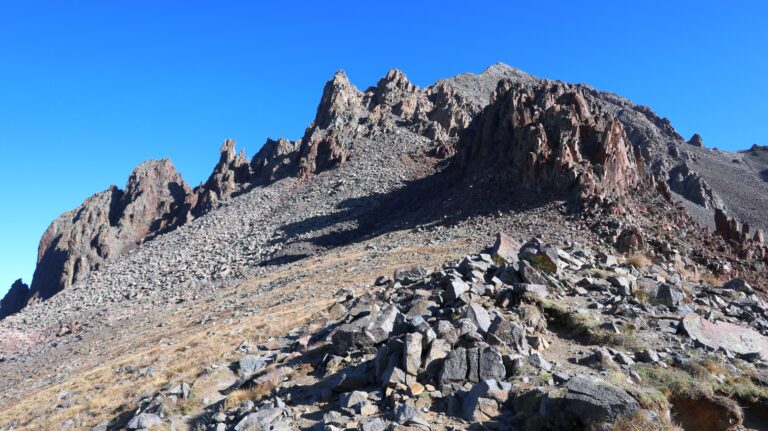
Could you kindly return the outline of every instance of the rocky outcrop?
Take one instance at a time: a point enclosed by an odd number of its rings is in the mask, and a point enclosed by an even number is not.
[[[579,196],[607,193],[621,195],[641,180],[631,145],[620,122],[599,107],[588,103],[579,87],[560,83],[549,83],[533,86],[501,81],[490,104],[479,117],[472,131],[475,136],[460,145],[459,162],[464,171],[471,176],[486,175],[503,179],[516,187],[540,191],[548,190],[560,193],[575,193]]]
[[[703,140],[701,136],[697,133],[694,133],[687,143],[690,145],[697,147],[704,147]]]
[[[17,312],[25,307],[30,297],[30,290],[27,284],[23,283],[20,278],[13,283],[10,289],[0,302],[0,319]]]
[[[761,229],[756,229],[753,235],[749,223],[741,223],[735,218],[729,218],[725,212],[721,209],[716,209],[714,214],[715,228],[715,235],[723,238],[730,247],[732,251],[742,259],[749,261],[756,259],[768,263],[768,248],[765,244],[765,232]]]
[[[249,183],[251,175],[249,163],[243,150],[238,155],[235,151],[235,141],[231,139],[227,139],[222,145],[220,152],[220,159],[206,183],[196,190],[196,200],[193,212],[193,216],[197,217],[211,210],[219,201],[228,197],[240,190],[241,187]]]
[[[290,141],[284,138],[279,138],[277,141],[268,139],[252,160],[250,165],[253,173],[253,183],[256,185],[266,185],[281,179],[297,175],[298,171],[298,152],[300,141]]]
[[[169,159],[147,161],[135,169],[129,178],[124,192],[114,186],[89,198],[76,209],[63,214],[52,223],[43,235],[39,247],[37,264],[31,287],[32,297],[45,300],[61,290],[68,287],[91,271],[97,269],[107,260],[131,250],[146,239],[175,227],[184,222],[187,209],[185,199],[191,191]]]
[[[722,200],[715,194],[710,186],[703,180],[699,174],[691,170],[687,164],[682,164],[673,168],[669,172],[668,183],[671,189],[691,201],[705,208],[723,208]]]
[[[363,115],[362,94],[355,86],[351,84],[343,71],[338,71],[331,80],[327,82],[324,88],[321,100],[318,106],[315,120],[308,128],[301,142],[298,174],[303,177],[335,167],[347,159],[350,144],[355,132],[358,119]]]

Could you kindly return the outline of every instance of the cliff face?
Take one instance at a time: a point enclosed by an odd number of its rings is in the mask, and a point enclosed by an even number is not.
[[[563,193],[573,192],[578,195],[609,194],[621,195],[641,180],[631,145],[620,122],[596,105],[588,103],[578,87],[560,83],[547,83],[531,86],[502,80],[494,94],[490,104],[477,119],[472,135],[459,149],[460,165],[468,175],[491,175],[509,182],[514,187],[539,191],[548,190]]]
[[[185,220],[184,214],[186,210],[184,200],[191,190],[168,159],[145,162],[135,169],[129,178],[124,192],[114,186],[89,198],[76,209],[63,214],[52,223],[43,235],[39,245],[37,265],[31,288],[31,299],[45,300],[61,290],[70,286],[89,272],[99,268],[105,260],[118,256],[134,248],[145,239],[175,227]]]

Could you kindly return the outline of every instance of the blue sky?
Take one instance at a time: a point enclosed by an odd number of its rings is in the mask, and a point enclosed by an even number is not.
[[[196,186],[210,174],[221,141],[232,136],[251,156],[268,137],[298,138],[312,118],[324,83],[338,69],[345,69],[353,82],[363,88],[372,85],[392,67],[400,68],[419,86],[466,71],[478,72],[499,60],[541,77],[588,83],[649,106],[670,120],[685,137],[699,131],[707,146],[734,150],[768,142],[766,67],[768,63],[768,8],[761,2],[687,2],[620,1],[588,2],[518,1],[461,3],[410,0],[382,2],[265,2],[131,1],[3,2],[0,6],[0,195],[4,203],[0,216],[0,295],[19,277],[31,281],[40,235],[58,214],[74,207],[90,195],[113,184],[123,187],[132,169],[144,159],[170,157],[189,183]]]

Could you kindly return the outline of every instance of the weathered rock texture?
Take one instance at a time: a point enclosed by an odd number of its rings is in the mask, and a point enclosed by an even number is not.
[[[33,299],[45,300],[76,282],[91,271],[99,268],[105,260],[118,256],[134,248],[146,239],[175,227],[185,221],[185,198],[191,191],[168,159],[154,160],[143,163],[131,174],[124,191],[114,186],[89,198],[79,207],[62,215],[51,224],[44,234],[39,245],[38,261],[31,287]]]
[[[473,139],[460,148],[461,165],[470,175],[489,174],[513,186],[539,191],[574,192],[580,196],[608,193],[621,196],[641,180],[629,140],[621,123],[597,105],[590,105],[585,99],[579,87],[560,83],[548,83],[532,86],[502,80],[490,104],[478,118]]]

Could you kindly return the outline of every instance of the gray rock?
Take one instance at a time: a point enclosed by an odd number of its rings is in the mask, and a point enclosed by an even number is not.
[[[505,233],[499,232],[496,236],[496,240],[491,250],[493,257],[500,263],[515,264],[518,260],[517,254],[518,254],[520,243]]]
[[[140,413],[132,418],[127,425],[128,430],[135,430],[148,428],[160,425],[162,423],[162,419],[158,415],[149,413]]]
[[[244,376],[248,376],[253,374],[261,370],[266,366],[267,362],[263,357],[258,356],[249,354],[242,357],[238,362],[238,368],[240,375]]]
[[[665,283],[658,286],[654,302],[669,307],[676,307],[680,305],[685,295],[683,291],[679,287]]]
[[[490,327],[491,323],[489,315],[485,308],[479,304],[474,302],[468,303],[467,309],[465,313],[465,317],[471,320],[479,329],[482,333],[486,333]]]
[[[631,285],[628,280],[624,277],[618,276],[611,276],[606,280],[614,287],[618,290],[618,294],[622,296],[632,296],[632,289]]]
[[[527,358],[528,362],[535,367],[541,369],[545,371],[552,371],[552,365],[538,352],[532,352]]]
[[[624,391],[613,386],[599,379],[582,375],[577,375],[569,380],[565,385],[567,392],[552,408],[545,409],[546,413],[550,420],[554,419],[553,423],[571,426],[576,423],[582,427],[588,427],[615,420],[620,417],[629,416],[640,410],[640,405],[634,398]]]
[[[418,333],[410,333],[405,335],[405,347],[403,351],[403,358],[404,370],[409,374],[416,375],[421,367],[422,351],[422,335]]]
[[[451,350],[450,344],[445,339],[435,339],[430,344],[427,355],[424,362],[424,367],[427,372],[432,375],[436,375],[439,370],[442,363],[442,359],[446,357]]]
[[[493,323],[489,329],[489,334],[492,334],[509,347],[514,349],[519,352],[526,351],[528,346],[525,334],[525,328],[520,324],[516,322],[512,322],[500,316],[496,316]]]
[[[353,408],[357,405],[368,401],[368,393],[363,391],[351,391],[353,392],[344,393],[340,395],[339,400],[341,407],[348,408]]]
[[[412,284],[418,281],[427,276],[428,272],[426,268],[419,266],[411,268],[404,268],[396,270],[394,274],[394,280],[404,285]]]
[[[506,375],[506,371],[502,357],[502,355],[496,348],[491,346],[480,350],[478,373],[479,380],[503,380]]]
[[[644,350],[636,353],[636,359],[641,362],[648,363],[657,363],[660,359],[658,353],[654,350],[648,349]]]
[[[380,418],[372,418],[364,420],[361,424],[362,431],[385,431],[388,426],[387,422]]]
[[[446,301],[451,302],[456,300],[463,294],[469,290],[469,285],[465,282],[461,280],[453,279],[448,284],[445,291],[445,297]]]
[[[499,414],[499,404],[508,401],[509,393],[512,388],[511,384],[491,379],[487,379],[480,382],[474,385],[471,390],[462,397],[461,410],[461,415],[464,419],[472,421],[486,421]]]
[[[468,372],[467,353],[466,349],[460,347],[450,352],[444,359],[439,381],[441,384],[445,384],[465,381]]]

